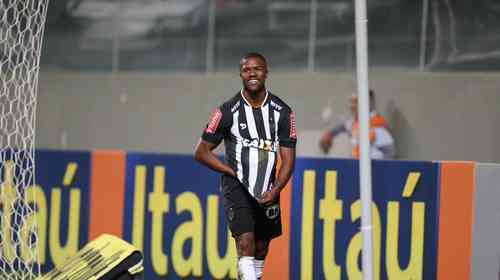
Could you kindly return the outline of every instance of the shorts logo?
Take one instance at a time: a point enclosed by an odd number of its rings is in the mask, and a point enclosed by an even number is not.
[[[221,109],[218,109],[214,111],[210,120],[205,131],[210,134],[215,134],[216,131],[219,125],[220,121],[222,117],[222,112],[219,110]]]
[[[243,130],[247,128],[247,125],[244,123],[240,123],[240,128]]]
[[[273,219],[277,218],[280,212],[280,209],[278,204],[275,204],[265,209],[265,213],[268,219]]]

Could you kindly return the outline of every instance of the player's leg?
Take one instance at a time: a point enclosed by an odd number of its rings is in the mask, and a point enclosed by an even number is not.
[[[253,209],[246,207],[237,208],[237,209],[231,207],[227,211],[227,220],[231,231],[235,240],[238,256],[238,272],[240,280],[256,280],[254,263],[255,253],[255,236],[254,232],[255,224]]]
[[[253,280],[257,279],[255,267],[255,240],[253,232],[247,232],[235,236],[236,245],[238,254],[238,272],[240,280]]]
[[[270,241],[268,240],[256,240],[255,243],[255,258],[254,263],[256,274],[257,279],[261,279],[263,274],[264,264],[264,262],[268,252]]]
[[[269,251],[269,246],[272,239],[281,235],[282,233],[282,228],[280,210],[279,203],[266,208],[260,208],[257,215],[256,219],[255,248],[256,248],[254,265],[256,271],[257,279],[261,279],[263,275],[264,263],[266,257]]]
[[[254,232],[246,232],[234,237],[235,238],[238,256],[250,256],[254,257],[256,253],[255,241]]]
[[[224,177],[222,186],[223,198],[223,202],[226,214],[226,219],[235,241],[238,255],[238,269],[239,279],[244,280],[256,280],[254,264],[255,250],[255,208],[253,199],[245,188],[236,180],[232,178],[228,178]]]

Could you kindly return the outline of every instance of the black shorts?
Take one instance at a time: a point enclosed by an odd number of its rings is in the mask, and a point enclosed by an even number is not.
[[[243,233],[254,232],[256,240],[270,240],[282,234],[281,211],[279,204],[279,200],[273,205],[265,208],[259,205],[256,199],[248,192],[247,188],[243,185],[235,178],[227,176],[223,176],[221,182],[221,190],[227,223],[232,233],[233,237],[239,236]]]

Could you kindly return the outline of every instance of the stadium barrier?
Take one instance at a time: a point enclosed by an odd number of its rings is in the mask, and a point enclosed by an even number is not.
[[[37,196],[37,214],[40,257],[43,272],[61,264],[91,240],[104,233],[115,235],[131,243],[144,253],[144,279],[236,279],[236,253],[232,239],[224,221],[224,215],[219,197],[219,175],[196,163],[190,155],[175,155],[134,153],[122,151],[71,151],[39,150],[36,154],[37,185],[29,187]],[[500,193],[500,166],[467,162],[373,161],[373,208],[375,279],[494,279],[498,278],[500,224],[498,217],[500,206],[495,202]],[[265,279],[361,279],[360,263],[361,237],[359,232],[361,209],[359,197],[358,166],[356,160],[298,158],[294,176],[282,195],[282,217],[284,221],[284,235],[272,242],[270,254],[266,262]]]

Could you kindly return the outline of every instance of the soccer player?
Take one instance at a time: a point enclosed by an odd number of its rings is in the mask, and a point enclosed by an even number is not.
[[[195,160],[222,174],[221,183],[221,193],[227,222],[235,240],[238,254],[238,271],[241,280],[261,279],[264,265],[264,260],[268,252],[270,241],[282,234],[280,213],[279,196],[292,174],[295,162],[296,130],[294,113],[288,105],[275,95],[268,91],[265,84],[268,72],[268,67],[265,57],[258,53],[249,53],[240,60],[240,76],[244,86],[236,95],[215,109],[195,149]],[[223,139],[225,146],[225,162],[221,161],[212,151]],[[278,173],[276,167],[278,152],[281,159],[281,166]]]

